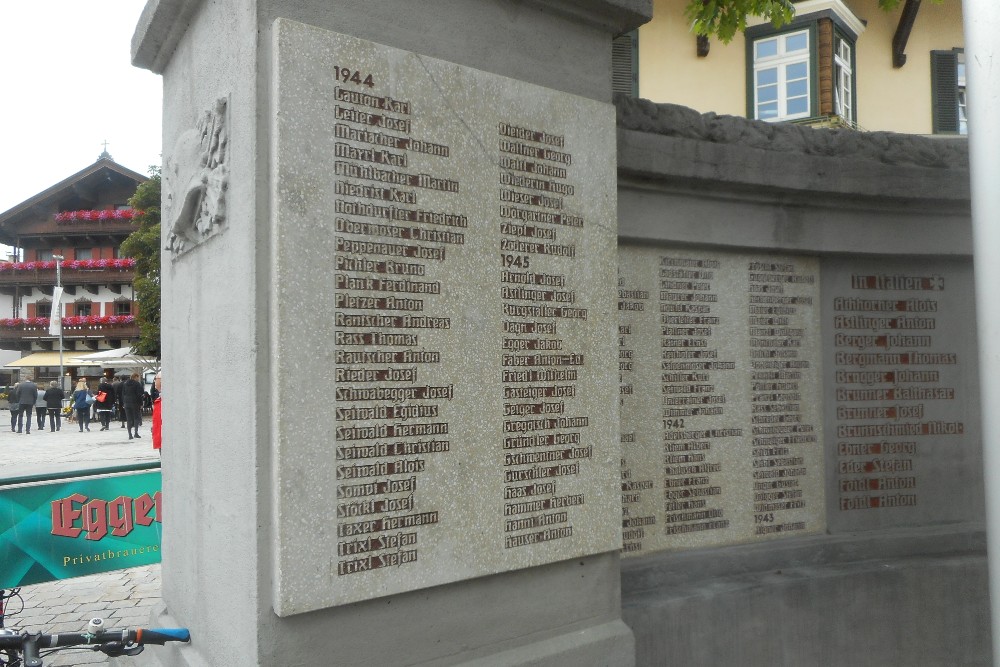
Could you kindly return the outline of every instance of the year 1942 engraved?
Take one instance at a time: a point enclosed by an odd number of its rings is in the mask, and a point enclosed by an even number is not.
[[[374,81],[372,75],[367,73],[362,80],[362,73],[357,70],[350,69],[352,68],[335,66],[334,69],[336,79],[348,83],[353,83],[359,85],[364,85],[370,87],[374,87]]]

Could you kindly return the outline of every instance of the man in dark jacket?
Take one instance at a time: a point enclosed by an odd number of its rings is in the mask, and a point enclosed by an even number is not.
[[[129,439],[140,438],[139,430],[141,409],[142,407],[144,390],[138,373],[133,373],[130,378],[123,383],[122,388],[122,401],[126,415],[127,426]]]
[[[65,397],[65,393],[58,385],[57,381],[52,381],[49,387],[45,392],[43,397],[46,403],[47,410],[49,417],[51,431],[56,431],[61,430],[61,421],[62,403]]]
[[[17,432],[22,433],[22,423],[24,423],[26,433],[30,435],[30,430],[33,410],[38,396],[38,390],[31,377],[27,375],[20,383],[17,389],[17,393],[19,408],[17,423]]]
[[[121,374],[117,374],[114,378],[112,385],[114,389],[115,407],[117,414],[117,420],[121,423],[120,428],[126,428],[126,418],[122,401],[122,387],[124,383],[124,376]]]

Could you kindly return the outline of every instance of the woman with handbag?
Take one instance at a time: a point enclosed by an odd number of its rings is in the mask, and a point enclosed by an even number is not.
[[[110,422],[115,399],[114,388],[110,381],[106,377],[102,377],[98,389],[96,396],[95,394],[97,414],[101,424],[101,431],[108,430]]]
[[[85,429],[89,432],[89,420],[91,405],[94,401],[94,397],[90,394],[85,379],[80,379],[73,394],[73,407],[77,414],[77,419],[81,433]]]

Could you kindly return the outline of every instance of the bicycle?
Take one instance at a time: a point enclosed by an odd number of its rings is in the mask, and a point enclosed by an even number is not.
[[[20,588],[0,589],[0,667],[44,667],[43,658],[55,652],[69,649],[99,651],[111,657],[139,655],[147,644],[162,645],[170,641],[190,642],[190,633],[186,628],[118,629],[105,630],[103,619],[95,618],[89,622],[86,633],[34,633],[4,628],[4,618],[23,611],[23,599],[20,595]],[[7,611],[8,602],[13,599],[21,601],[21,609],[12,613]]]

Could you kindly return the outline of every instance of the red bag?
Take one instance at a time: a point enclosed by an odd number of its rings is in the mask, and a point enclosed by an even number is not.
[[[105,402],[105,401],[107,397],[107,393],[103,391],[97,393],[95,397],[98,402]]]

